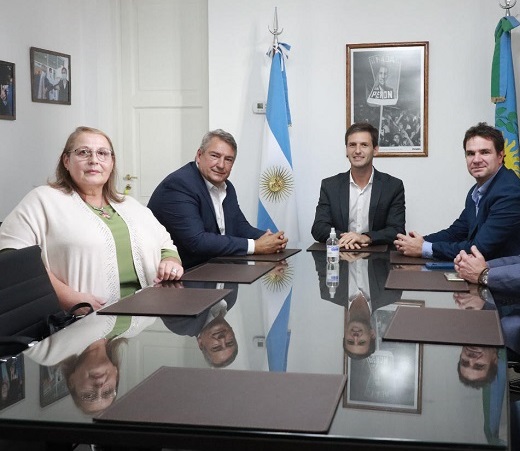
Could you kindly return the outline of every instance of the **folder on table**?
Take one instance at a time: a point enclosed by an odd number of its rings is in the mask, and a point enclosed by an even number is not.
[[[118,315],[149,316],[197,316],[205,310],[218,302],[233,291],[232,290],[224,289],[184,288],[160,287],[147,287],[115,303],[109,305],[97,311],[97,314]]]
[[[301,249],[284,249],[278,253],[268,254],[238,255],[221,256],[211,259],[210,262],[242,261],[254,261],[275,262],[279,262],[288,258],[297,253],[301,251]]]
[[[436,260],[418,257],[412,257],[406,256],[397,251],[390,251],[390,264],[415,265],[423,265],[429,262],[433,262]]]
[[[399,269],[395,270],[390,270],[385,285],[386,289],[421,291],[434,291],[463,292],[469,292],[469,287],[466,281],[450,281],[445,277],[444,272],[434,271],[408,271],[404,269]]]
[[[423,308],[399,306],[394,314],[383,338],[384,340],[446,344],[474,345],[487,346],[503,346],[504,342],[497,310],[465,310],[441,308]]]
[[[234,283],[251,283],[274,268],[276,265],[270,262],[256,262],[249,264],[245,261],[234,263],[230,261],[229,263],[206,263],[191,269],[184,274],[181,279],[183,281],[202,281],[211,282]]]
[[[116,422],[236,428],[283,431],[295,431],[307,433],[324,433],[329,429],[346,382],[346,375],[265,372],[257,371],[161,367],[146,379],[115,402],[94,420],[101,422]]]

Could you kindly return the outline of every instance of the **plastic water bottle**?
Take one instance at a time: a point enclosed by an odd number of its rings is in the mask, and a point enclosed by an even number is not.
[[[332,299],[335,297],[336,289],[339,284],[339,263],[327,263],[326,276],[326,286],[328,287],[329,291],[330,298]]]
[[[326,242],[327,252],[327,263],[339,263],[339,244],[338,240],[336,236],[336,232],[334,226],[331,229],[330,235]]]

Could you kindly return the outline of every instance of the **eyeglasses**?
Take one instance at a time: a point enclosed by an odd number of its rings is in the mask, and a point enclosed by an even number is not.
[[[109,149],[105,148],[99,148],[95,150],[91,149],[87,147],[82,147],[71,151],[76,155],[78,159],[82,160],[86,160],[91,158],[94,152],[96,156],[99,161],[103,162],[107,160],[113,156],[113,151]]]
[[[112,388],[105,390],[98,394],[98,393],[94,391],[81,393],[79,396],[82,401],[87,402],[94,402],[100,398],[106,400],[115,398],[117,394],[116,389]]]

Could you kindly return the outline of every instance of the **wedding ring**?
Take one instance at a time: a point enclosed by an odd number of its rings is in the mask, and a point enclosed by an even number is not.
[[[172,269],[170,273],[173,274],[177,274],[178,270],[177,272],[177,269],[173,268],[175,269]]]

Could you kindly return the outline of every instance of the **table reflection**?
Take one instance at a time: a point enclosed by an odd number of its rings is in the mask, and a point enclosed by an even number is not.
[[[65,386],[77,407],[85,414],[92,415],[106,409],[116,398],[119,384],[122,349],[129,338],[137,335],[157,319],[152,317],[107,316],[90,315],[26,351],[24,355],[40,365],[40,403],[42,407],[51,404],[66,395]]]
[[[184,282],[182,286],[193,288],[207,288],[232,289],[231,293],[218,303],[195,317],[174,316],[161,318],[165,326],[174,333],[181,336],[196,337],[197,343],[208,365],[215,368],[224,368],[233,363],[238,353],[239,347],[233,328],[226,319],[226,315],[236,302],[238,294],[238,284],[234,283],[192,282]]]

